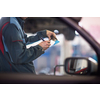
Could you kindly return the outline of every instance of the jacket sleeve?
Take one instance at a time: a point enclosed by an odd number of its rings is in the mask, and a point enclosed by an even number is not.
[[[22,64],[30,62],[34,60],[44,53],[43,49],[42,51],[43,48],[41,46],[37,45],[33,47],[31,47],[28,49],[27,50],[26,45],[27,44],[23,43],[23,40],[20,34],[20,31],[16,29],[18,28],[14,27],[16,26],[12,24],[9,24],[4,32],[5,43],[9,51],[11,58],[12,56],[13,63],[18,64]]]
[[[46,31],[47,30],[45,30],[37,32],[35,36],[33,36],[27,37],[26,33],[25,36],[24,34],[26,42],[29,43],[35,42],[39,40],[40,40],[41,37],[45,38],[46,36],[47,38]]]

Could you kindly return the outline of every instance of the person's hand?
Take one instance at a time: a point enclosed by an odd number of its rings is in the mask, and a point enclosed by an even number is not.
[[[56,39],[57,41],[56,34],[54,32],[47,30],[46,29],[46,34],[48,37],[50,42],[50,40],[55,40]]]
[[[50,41],[44,41],[38,44],[44,49],[42,50],[45,50],[49,48],[51,44],[50,45]]]

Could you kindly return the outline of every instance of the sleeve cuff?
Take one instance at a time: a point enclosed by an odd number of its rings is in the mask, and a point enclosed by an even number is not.
[[[44,31],[40,31],[36,33],[39,34],[39,37],[45,37],[43,38],[47,37],[46,32],[46,30],[42,30]]]
[[[43,30],[42,33],[43,36],[46,37],[47,37],[46,32],[48,30]]]
[[[45,50],[39,45],[37,45],[38,49],[42,51],[44,54]]]

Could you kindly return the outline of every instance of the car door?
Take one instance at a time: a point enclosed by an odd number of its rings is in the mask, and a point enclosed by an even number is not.
[[[73,18],[57,17],[58,18],[54,18],[56,19],[64,24],[64,27],[65,28],[65,26],[69,28],[63,30],[65,31],[64,35],[66,40],[69,41],[74,39],[75,33],[74,35],[75,29],[86,42],[87,40],[88,46],[89,44],[91,48],[92,46],[92,51],[93,49],[95,53],[97,58],[98,68],[97,73],[94,75],[70,75],[65,73],[64,70],[63,68],[63,72],[64,72],[61,76],[56,75],[52,74],[54,75],[36,75],[28,74],[24,74],[20,73],[22,74],[16,73],[17,74],[11,73],[0,73],[0,83],[36,83],[34,84],[39,83],[48,83],[50,84],[55,83],[62,84],[60,83],[64,84],[62,83],[68,84],[66,83],[70,84],[69,83],[73,84],[82,83],[90,83],[88,84],[96,83],[100,83],[99,79],[100,77],[99,78],[100,72],[100,62],[99,64],[100,60],[100,52],[99,54],[100,48],[98,47],[100,47],[99,43],[84,29],[78,25],[78,24],[75,20],[75,18],[73,21]],[[60,27],[59,22],[57,22],[57,23]],[[71,51],[71,49],[67,48],[67,49]],[[81,41],[82,40],[78,41],[81,42]],[[65,54],[67,51],[66,49],[66,51]],[[63,61],[64,62],[64,58]],[[64,63],[62,64],[64,65]],[[85,47],[84,48],[85,50]],[[67,59],[67,56],[66,57]],[[46,64],[46,61],[45,62]]]

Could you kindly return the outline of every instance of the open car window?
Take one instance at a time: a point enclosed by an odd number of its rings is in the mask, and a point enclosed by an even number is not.
[[[42,74],[47,75],[54,75],[54,67],[57,65],[63,65],[66,58],[71,57],[90,57],[94,59],[96,62],[97,60],[97,56],[95,52],[87,42],[82,38],[78,32],[74,30],[69,26],[66,25],[56,18],[48,18],[45,17],[41,18],[29,18],[26,23],[27,24],[29,24],[29,20],[34,26],[34,30],[32,27],[31,32],[41,31],[39,30],[47,29],[52,31],[57,30],[55,31],[59,31],[59,33],[57,33],[57,37],[60,42],[56,45],[55,46],[51,46],[48,50],[46,50],[44,54],[37,59],[33,61],[35,66],[36,74],[38,75]],[[56,68],[56,75],[65,75],[64,69],[63,66],[61,66]],[[81,25],[85,26],[84,23],[84,18],[80,20]],[[30,35],[27,26],[25,26],[26,31],[28,35]],[[53,43],[52,40],[51,42]]]

